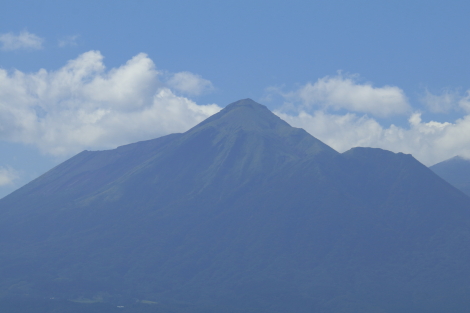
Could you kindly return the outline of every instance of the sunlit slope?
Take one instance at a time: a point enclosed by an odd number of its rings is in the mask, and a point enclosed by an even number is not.
[[[409,155],[393,153],[378,149],[358,148],[339,154],[301,129],[292,128],[262,105],[247,99],[235,103],[183,134],[177,134],[101,152],[83,152],[0,201],[0,284],[3,296],[84,298],[103,297],[107,302],[128,299],[146,299],[169,304],[174,303],[263,312],[424,312],[434,309],[438,312],[457,312],[468,305],[470,244],[470,200]]]

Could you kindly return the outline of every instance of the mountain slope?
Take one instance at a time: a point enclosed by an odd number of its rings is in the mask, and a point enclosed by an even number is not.
[[[470,196],[470,161],[461,157],[457,156],[452,158],[431,166],[430,169],[434,171],[438,175],[460,190],[466,194]]]
[[[377,149],[359,148],[340,154],[300,129],[292,128],[262,105],[247,99],[233,103],[220,112],[183,134],[176,134],[107,151],[81,153],[0,201],[0,287],[4,296],[31,297],[60,297],[69,299],[101,297],[110,302],[136,299],[148,299],[168,305],[186,304],[198,307],[217,307],[219,311],[256,312],[425,312],[457,312],[470,304],[467,298],[470,269],[469,199],[410,156]]]

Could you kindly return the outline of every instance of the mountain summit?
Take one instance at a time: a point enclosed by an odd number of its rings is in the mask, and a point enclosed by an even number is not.
[[[291,127],[261,104],[245,99],[233,103],[185,133],[174,134],[105,151],[83,151],[0,201],[0,290],[4,298],[35,299],[43,298],[96,299],[111,303],[146,301],[159,302],[149,312],[428,312],[460,312],[469,306],[470,252],[470,199],[444,181],[410,155],[369,148],[355,148],[340,154],[301,129]]]

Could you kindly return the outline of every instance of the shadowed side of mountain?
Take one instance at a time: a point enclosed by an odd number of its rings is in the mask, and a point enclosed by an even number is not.
[[[356,225],[361,224],[361,231],[355,230],[343,252],[345,256],[360,254],[363,265],[357,265],[357,274],[376,286],[363,293],[375,296],[385,303],[385,294],[390,295],[389,299],[401,297],[394,308],[389,308],[390,312],[425,312],[429,311],[444,312],[451,306],[455,305],[453,311],[461,312],[466,304],[464,293],[465,277],[470,275],[470,268],[466,263],[465,259],[470,257],[470,250],[467,246],[470,242],[470,203],[467,197],[410,155],[371,148],[354,148],[342,154],[345,159],[344,168],[350,175],[343,175],[343,186],[345,193],[354,193],[362,204],[358,205],[359,209],[351,220]],[[392,264],[401,264],[399,268],[388,267]],[[361,270],[361,266],[367,266],[366,272]],[[355,262],[352,257],[349,262]]]
[[[435,173],[454,186],[463,192],[470,197],[470,160],[457,156],[452,158],[436,164],[430,167]]]
[[[366,148],[354,148],[342,154],[346,160],[346,167],[353,171],[350,176],[354,179],[348,183],[347,190],[356,194],[359,199],[364,199],[370,204],[373,211],[369,212],[370,216],[375,216],[383,221],[382,228],[396,232],[396,238],[408,238],[408,242],[413,242],[413,236],[421,236],[415,242],[431,238],[435,232],[454,223],[461,224],[463,228],[470,220],[470,209],[468,197],[442,179],[432,171],[408,154],[390,152],[382,149]]]
[[[361,185],[366,186],[371,192],[367,197],[369,199],[376,197],[386,197],[378,191],[389,193],[389,201],[397,201],[401,198],[392,196],[392,192],[397,189],[396,194],[418,195],[430,199],[430,205],[434,194],[443,192],[453,194],[452,198],[464,201],[464,196],[435,173],[408,154],[397,153],[375,148],[354,148],[341,154],[350,162],[348,166],[356,170],[355,177],[362,181]],[[400,167],[400,171],[396,170]]]

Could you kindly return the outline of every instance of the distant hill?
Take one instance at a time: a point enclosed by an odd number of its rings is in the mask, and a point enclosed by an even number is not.
[[[470,160],[457,156],[452,158],[431,166],[430,169],[454,186],[466,194],[470,196]]]
[[[470,231],[470,199],[409,155],[370,148],[355,148],[340,154],[301,129],[291,127],[263,106],[246,98],[232,104],[183,134],[175,134],[106,151],[82,152],[0,201],[0,295],[10,307],[14,301],[47,301],[51,298],[74,300],[85,308],[101,302],[114,309],[114,305],[148,304],[148,312],[390,312],[465,312],[470,304]]]

